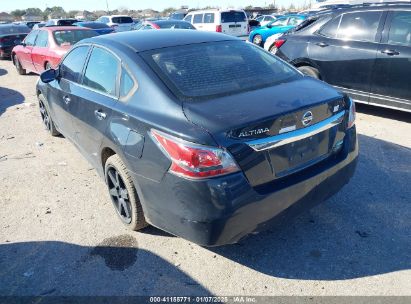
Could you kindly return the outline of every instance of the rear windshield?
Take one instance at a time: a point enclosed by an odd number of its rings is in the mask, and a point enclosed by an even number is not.
[[[221,15],[221,22],[223,23],[242,22],[246,22],[246,16],[244,12],[238,11],[232,11],[228,12],[222,12]]]
[[[75,20],[71,20],[67,19],[69,20],[58,20],[57,23],[58,26],[70,26],[79,21]]]
[[[30,28],[26,26],[18,26],[15,25],[11,26],[0,26],[0,35],[14,34],[23,33],[28,33],[30,32]]]
[[[113,17],[112,20],[113,23],[121,24],[128,23],[133,23],[133,19],[131,17],[123,16],[121,17]]]
[[[83,39],[90,38],[95,36],[98,34],[94,31],[90,30],[66,30],[68,31],[63,30],[55,31],[54,30],[53,35],[56,43],[60,46],[69,46],[73,45]]]
[[[106,24],[98,22],[91,22],[89,23],[81,23],[81,26],[94,29],[99,29],[108,28],[108,26]]]
[[[203,44],[197,44],[152,50],[142,53],[143,57],[167,85],[178,97],[191,99],[208,98],[216,96],[230,95],[244,91],[270,86],[289,79],[294,76],[299,75],[292,68],[279,60],[274,56],[255,46],[241,41],[223,41]]]
[[[168,22],[158,22],[157,25],[162,29],[195,29],[195,28],[191,23],[185,22],[176,22],[170,21]]]

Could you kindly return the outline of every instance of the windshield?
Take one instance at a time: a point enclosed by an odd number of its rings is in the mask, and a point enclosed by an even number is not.
[[[195,28],[191,23],[185,22],[175,22],[171,21],[169,22],[158,22],[157,25],[162,29],[195,29]]]
[[[53,34],[56,43],[60,46],[71,46],[83,39],[90,38],[98,35],[97,34],[96,32],[91,30],[60,30],[58,31],[54,31]]]
[[[13,25],[9,26],[0,26],[0,35],[15,34],[25,33],[29,33],[30,32],[30,28],[26,26],[20,26]]]
[[[242,22],[246,22],[246,16],[244,12],[240,11],[232,11],[228,12],[222,12],[221,15],[221,22],[223,23]]]
[[[217,42],[197,44],[160,49],[143,52],[143,57],[176,95],[185,98],[205,98],[213,96],[234,94],[243,91],[252,90],[273,85],[279,82],[284,81],[298,74],[290,67],[279,60],[274,56],[255,46],[239,41],[223,41]]]
[[[121,16],[123,17],[113,17],[112,20],[113,23],[121,24],[130,23],[134,23],[133,19],[131,17],[125,16]]]
[[[289,19],[285,18],[280,18],[282,19],[277,19],[277,20],[270,23],[269,25],[272,26],[286,26],[287,24],[287,20]]]

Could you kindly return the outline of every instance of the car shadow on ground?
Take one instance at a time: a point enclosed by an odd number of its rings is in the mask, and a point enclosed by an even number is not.
[[[3,76],[7,74],[8,73],[7,70],[1,69],[0,67],[0,76]]]
[[[134,295],[145,296],[173,295],[178,296],[210,295],[210,292],[189,276],[179,269],[162,258],[144,249],[139,249],[136,239],[128,234],[104,240],[102,244],[96,247],[81,246],[63,242],[49,241],[13,243],[0,244],[0,296],[91,296],[95,295],[110,296],[130,296]],[[65,303],[71,302],[67,298]]]
[[[383,117],[389,119],[406,122],[411,123],[411,113],[403,111],[385,108],[369,105],[356,103],[356,110],[361,113],[369,115]]]
[[[359,163],[353,179],[341,191],[321,205],[296,217],[285,217],[275,223],[265,232],[249,237],[238,244],[214,248],[210,250],[238,263],[270,276],[292,279],[309,280],[340,280],[357,278],[411,269],[411,186],[411,149],[363,135],[359,135],[360,149]]]
[[[10,89],[2,87],[0,87],[0,116],[10,107],[19,104],[24,103],[25,99],[23,95],[17,91]]]

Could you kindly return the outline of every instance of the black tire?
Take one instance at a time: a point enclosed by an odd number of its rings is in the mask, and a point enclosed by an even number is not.
[[[274,44],[271,46],[270,45],[269,52],[275,55],[277,50],[277,49]]]
[[[25,75],[27,74],[26,70],[22,68],[21,64],[17,56],[18,55],[14,55],[12,59],[17,71],[19,75]]]
[[[320,74],[318,70],[310,66],[301,66],[297,68],[300,71],[304,74],[311,77],[318,79],[321,79]]]
[[[39,107],[41,116],[45,129],[49,132],[51,136],[59,136],[60,134],[57,130],[55,126],[54,122],[48,110],[48,104],[45,98],[41,93],[38,97],[39,103]]]
[[[123,223],[128,229],[136,231],[144,228],[148,226],[144,214],[137,192],[131,177],[125,165],[118,155],[115,154],[107,159],[105,166],[105,173],[106,183],[108,187],[110,197],[117,214]]]
[[[253,37],[252,43],[253,41],[253,44],[255,44],[261,47],[263,43],[263,40],[261,35],[257,34]]]

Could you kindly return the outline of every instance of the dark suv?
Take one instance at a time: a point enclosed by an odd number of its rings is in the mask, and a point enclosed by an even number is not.
[[[411,71],[411,4],[374,4],[358,6],[330,11],[316,16],[316,21],[303,28],[279,38],[270,50],[281,58],[291,63],[304,73],[327,82],[347,93],[357,102],[371,104],[389,108],[399,109],[411,112],[411,96],[409,71]]]

